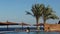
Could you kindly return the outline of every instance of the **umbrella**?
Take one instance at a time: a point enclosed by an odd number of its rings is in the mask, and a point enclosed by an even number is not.
[[[18,23],[8,22],[9,21],[5,22],[0,22],[0,25],[7,25],[7,31],[8,29],[8,25],[18,25]]]
[[[0,25],[18,25],[18,23],[8,22],[0,22]]]
[[[18,25],[18,23],[8,22],[8,21],[4,24],[7,25],[7,31],[8,29],[8,25]]]
[[[0,22],[0,26],[2,25],[6,25],[2,22]]]
[[[29,26],[31,25],[23,22],[18,24],[21,25],[22,25],[22,29],[23,31],[23,26]]]

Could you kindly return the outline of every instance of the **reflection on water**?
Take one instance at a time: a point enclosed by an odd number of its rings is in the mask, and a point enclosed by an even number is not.
[[[40,32],[34,32],[34,34],[40,34]]]
[[[60,32],[6,32],[8,33],[3,33],[6,34],[60,34]]]
[[[34,33],[31,32],[30,34],[60,34],[60,32],[32,32]]]
[[[27,32],[27,34],[30,34],[30,32]]]

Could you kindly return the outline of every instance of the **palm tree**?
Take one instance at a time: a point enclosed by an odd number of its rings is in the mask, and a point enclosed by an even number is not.
[[[44,6],[43,4],[35,4],[34,6],[33,4],[31,11],[33,12],[31,13],[27,11],[25,12],[30,15],[31,15],[36,18],[36,24],[39,24],[39,19],[42,15],[42,11],[44,10],[42,10]],[[37,30],[39,30],[39,27],[37,25]]]
[[[46,8],[45,6],[43,13],[42,11],[42,16],[43,18],[44,24],[46,24],[46,20],[51,19],[59,19],[55,14],[53,10],[52,11],[52,7],[51,9],[48,5]],[[44,26],[45,29],[45,25]]]
[[[42,14],[44,22],[45,25],[46,21],[46,20],[51,19],[59,19],[55,14],[53,10],[52,11],[52,7],[51,9],[48,5],[44,10]]]

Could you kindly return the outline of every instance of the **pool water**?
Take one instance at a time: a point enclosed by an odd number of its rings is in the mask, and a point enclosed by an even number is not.
[[[60,34],[60,32],[8,32],[6,33],[2,33],[5,34]]]

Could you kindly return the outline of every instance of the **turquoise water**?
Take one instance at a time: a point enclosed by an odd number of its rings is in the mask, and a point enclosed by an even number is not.
[[[3,33],[6,34],[60,34],[60,32],[6,32],[8,33]]]

